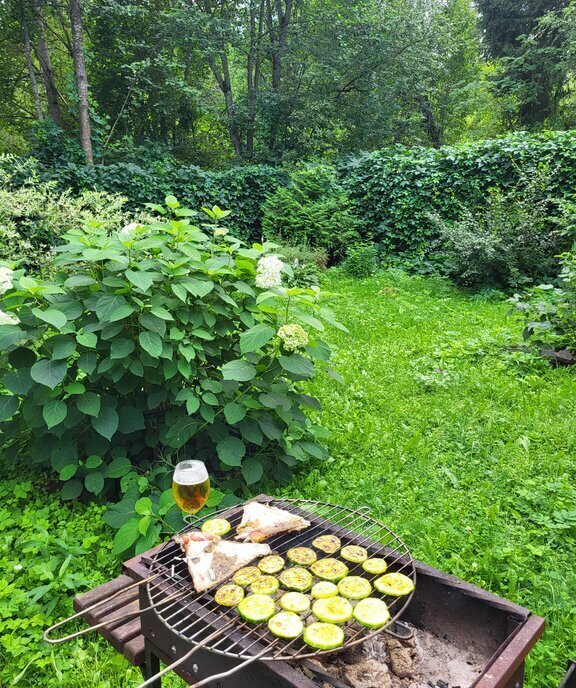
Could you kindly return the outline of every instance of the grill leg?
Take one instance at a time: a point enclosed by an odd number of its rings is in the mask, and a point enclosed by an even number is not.
[[[149,643],[145,640],[145,658],[144,675],[145,679],[149,679],[160,671],[160,660],[154,653]],[[150,685],[150,688],[161,688],[161,679],[160,677]]]

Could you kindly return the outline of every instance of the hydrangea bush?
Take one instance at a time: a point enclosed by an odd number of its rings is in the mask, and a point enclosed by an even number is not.
[[[267,478],[286,483],[297,464],[327,456],[320,442],[326,432],[308,417],[307,410],[320,408],[317,400],[303,392],[302,383],[315,376],[315,363],[328,361],[331,349],[322,338],[326,322],[341,328],[324,305],[319,288],[284,288],[281,281],[291,270],[273,253],[279,247],[269,243],[248,247],[220,225],[228,213],[217,208],[205,209],[207,222],[193,225],[195,213],[168,196],[167,207],[152,206],[159,218],[147,226],[131,225],[113,233],[95,223],[69,232],[57,251],[55,279],[42,282],[6,265],[0,272],[0,371],[4,389],[0,396],[0,443],[9,457],[21,452],[39,464],[50,464],[60,477],[64,500],[92,495],[112,503],[104,519],[119,530],[114,544],[117,553],[134,546],[141,552],[155,542],[163,528],[178,527],[181,518],[169,491],[173,465],[184,458],[200,458],[207,463],[219,488],[212,491],[209,506],[231,502],[232,495]]]

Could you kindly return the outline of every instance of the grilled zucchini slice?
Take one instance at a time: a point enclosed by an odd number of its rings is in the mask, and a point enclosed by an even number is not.
[[[322,535],[313,540],[312,545],[317,549],[327,554],[334,554],[340,549],[341,545],[341,540],[337,537],[333,535]]]
[[[390,620],[390,614],[387,605],[383,600],[368,597],[359,601],[355,606],[353,614],[355,620],[361,625],[373,629],[382,627]]]
[[[405,596],[410,594],[414,589],[414,583],[409,577],[403,574],[395,572],[391,572],[384,575],[374,581],[374,587],[382,594],[393,596]]]
[[[263,573],[268,574],[272,574],[277,573],[284,568],[284,560],[281,556],[275,555],[268,555],[263,558],[258,562],[257,566]]]
[[[281,611],[270,618],[268,622],[268,627],[271,633],[278,637],[285,639],[292,639],[301,635],[304,630],[304,625],[299,616],[295,613],[287,611]]]
[[[305,643],[314,648],[321,650],[331,650],[340,647],[344,641],[344,631],[339,627],[330,623],[315,622],[306,627],[304,631],[303,638]]]
[[[312,587],[311,594],[313,598],[317,599],[321,599],[331,597],[338,595],[338,588],[335,584],[328,581],[322,581],[317,583]]]
[[[348,576],[338,582],[338,592],[344,597],[349,599],[358,600],[368,597],[372,591],[372,587],[369,581],[359,576]]]
[[[274,600],[268,596],[260,594],[254,594],[246,597],[239,603],[237,608],[241,617],[252,623],[263,623],[272,617],[276,611],[276,606]]]
[[[350,562],[355,563],[361,563],[365,561],[368,557],[368,553],[366,549],[362,547],[355,545],[347,545],[341,549],[340,556],[344,559]]]
[[[332,582],[337,582],[346,576],[349,572],[348,567],[342,562],[333,558],[323,558],[311,565],[310,569],[318,578]]]
[[[230,522],[225,519],[219,518],[211,519],[204,522],[201,527],[201,531],[207,534],[222,536],[226,534],[230,531],[231,527]]]
[[[363,562],[362,566],[363,570],[372,575],[384,574],[387,569],[387,562],[382,558],[370,558]]]
[[[304,566],[309,566],[317,560],[317,556],[315,552],[311,549],[306,547],[297,547],[289,550],[286,554],[287,558],[292,562],[299,565]]]
[[[246,587],[252,583],[262,575],[262,574],[259,568],[255,566],[249,566],[241,569],[236,572],[233,577],[233,582],[239,586]]]
[[[249,587],[251,593],[256,594],[272,595],[279,589],[279,581],[273,576],[264,575],[256,579]]]
[[[299,614],[308,611],[311,603],[307,596],[298,592],[290,592],[283,594],[279,601],[280,607],[286,611]]]
[[[311,588],[313,583],[313,578],[309,571],[301,567],[292,567],[282,572],[279,577],[279,581],[284,588],[301,592],[305,591]]]
[[[215,601],[222,606],[231,607],[237,606],[244,597],[244,591],[242,587],[234,584],[226,584],[217,590],[214,596]]]
[[[312,606],[312,612],[320,621],[334,624],[344,623],[352,618],[353,609],[349,601],[341,597],[333,597],[316,600]]]

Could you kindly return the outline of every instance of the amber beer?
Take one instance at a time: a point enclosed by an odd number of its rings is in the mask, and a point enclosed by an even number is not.
[[[193,460],[189,460],[178,463],[174,472],[172,486],[172,491],[175,502],[183,511],[190,514],[194,514],[200,510],[206,503],[210,490],[210,480],[204,462]]]

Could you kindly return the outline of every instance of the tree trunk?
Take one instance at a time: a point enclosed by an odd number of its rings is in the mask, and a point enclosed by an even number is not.
[[[264,16],[264,10],[265,0],[260,0],[258,10],[253,0],[250,7],[250,41],[247,66],[248,108],[248,113],[246,129],[246,159],[251,160],[254,154],[255,126],[258,93],[261,70],[261,45]]]
[[[20,12],[26,60],[27,68],[32,88],[34,103],[39,122],[43,117],[36,76],[31,54],[31,45],[28,24],[26,19],[24,1],[20,2]]]
[[[80,0],[69,0],[69,7],[72,35],[74,67],[75,67],[76,82],[78,97],[80,140],[88,164],[93,164],[93,153],[91,139],[91,132],[90,117],[88,97],[88,85],[85,60],[83,46],[83,39],[82,20],[80,4]]]
[[[34,0],[34,21],[37,27],[38,33],[37,54],[40,65],[42,78],[45,87],[48,111],[49,115],[59,127],[63,127],[63,122],[60,109],[58,97],[58,92],[56,88],[53,69],[48,46],[45,39],[45,24],[42,9],[42,5],[41,0]]]
[[[444,132],[437,122],[433,112],[429,97],[426,94],[420,97],[421,110],[432,145],[436,148],[438,148],[444,144]]]

